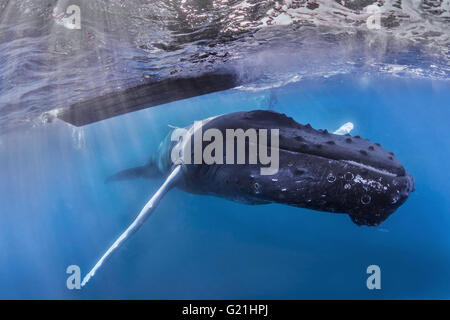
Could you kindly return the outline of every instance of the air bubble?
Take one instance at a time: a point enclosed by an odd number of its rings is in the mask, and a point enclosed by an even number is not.
[[[351,189],[351,185],[349,184],[345,184],[344,187],[344,189],[349,190]]]
[[[336,177],[331,173],[327,176],[327,181],[330,183],[334,183],[336,181]]]
[[[353,173],[349,172],[347,172],[344,176],[345,180],[350,181],[354,179],[354,177]]]

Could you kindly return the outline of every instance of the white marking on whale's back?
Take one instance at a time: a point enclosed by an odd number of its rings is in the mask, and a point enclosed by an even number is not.
[[[354,128],[354,126],[352,122],[347,122],[334,132],[334,134],[341,135],[349,134]]]

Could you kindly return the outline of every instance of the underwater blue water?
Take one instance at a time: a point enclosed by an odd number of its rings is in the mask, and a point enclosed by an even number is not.
[[[296,82],[270,91],[245,91],[233,90],[194,98],[144,110],[80,128],[74,128],[60,121],[24,131],[13,132],[0,137],[0,299],[46,299],[198,299],[311,299],[450,298],[450,178],[450,134],[448,125],[450,116],[450,83],[446,81],[410,79],[395,77],[368,77],[341,75]],[[163,180],[132,180],[104,185],[107,176],[120,170],[145,163],[169,129],[168,125],[185,126],[196,120],[227,112],[268,108],[285,113],[301,123],[310,123],[313,127],[335,130],[349,120],[355,124],[354,134],[379,142],[388,150],[393,152],[415,179],[416,190],[402,207],[378,228],[358,227],[345,215],[319,212],[276,204],[252,206],[235,203],[219,198],[189,194],[179,190],[170,191],[141,230],[115,254],[82,290],[68,290],[66,268],[70,265],[80,265],[83,276],[133,219]],[[381,267],[381,290],[368,290],[366,268],[373,263]]]

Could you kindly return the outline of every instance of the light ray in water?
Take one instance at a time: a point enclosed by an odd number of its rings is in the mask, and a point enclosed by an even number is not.
[[[171,173],[160,188],[158,190],[147,203],[133,222],[117,239],[109,249],[105,253],[99,260],[88,274],[84,278],[81,284],[83,286],[94,276],[97,271],[103,264],[117,249],[131,237],[134,233],[138,231],[152,213],[166,193],[170,190],[174,183],[181,174],[181,166],[177,166]]]

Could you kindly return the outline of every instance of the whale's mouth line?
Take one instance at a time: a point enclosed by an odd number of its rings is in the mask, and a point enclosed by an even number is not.
[[[289,148],[285,146],[279,148],[287,152],[297,154],[302,154],[315,157],[322,158],[327,160],[338,161],[344,162],[344,163],[359,167],[362,169],[369,170],[369,171],[393,177],[404,177],[406,174],[398,174],[383,168],[377,168],[373,166],[353,160],[345,159],[338,157],[327,156],[323,154],[317,154],[319,153],[301,151],[297,149],[293,148]]]
[[[375,167],[365,164],[351,160],[341,160],[344,161],[346,163],[366,169],[370,171],[379,173],[394,177],[400,177],[405,175],[399,175],[397,174],[384,169],[375,168]]]

